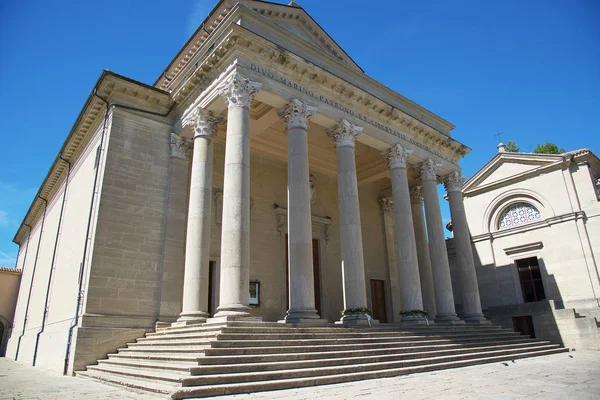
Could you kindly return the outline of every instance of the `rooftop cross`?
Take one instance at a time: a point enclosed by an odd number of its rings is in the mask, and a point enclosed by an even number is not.
[[[499,143],[501,143],[501,135],[505,133],[503,132],[497,131],[497,133],[495,134],[493,134],[493,136],[497,136],[498,138]]]

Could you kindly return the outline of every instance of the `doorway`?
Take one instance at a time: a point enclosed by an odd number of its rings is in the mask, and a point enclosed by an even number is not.
[[[384,280],[375,279],[371,279],[370,281],[372,310],[373,314],[373,319],[379,320],[379,322],[384,323],[388,322],[386,309],[385,292],[385,284]]]
[[[315,308],[319,316],[321,316],[321,308],[320,285],[319,243],[319,239],[312,239],[313,265],[314,293]],[[287,311],[290,307],[289,300],[289,261],[288,240],[288,236],[286,233],[285,238],[285,248],[286,270],[286,291]]]
[[[218,289],[218,281],[217,283],[218,274],[216,270],[216,261],[209,261],[209,278],[208,285],[209,283],[208,292],[208,312],[210,313],[210,317],[214,317],[216,310],[218,306],[217,295],[218,294],[214,289]]]
[[[534,324],[533,323],[532,316],[524,316],[512,317],[514,330],[524,335],[528,335],[532,338],[535,338]]]

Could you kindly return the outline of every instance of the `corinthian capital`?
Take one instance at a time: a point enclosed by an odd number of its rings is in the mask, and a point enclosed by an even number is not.
[[[182,125],[184,126],[192,126],[194,130],[194,138],[199,137],[206,137],[213,138],[216,134],[218,125],[223,121],[223,117],[215,114],[212,111],[206,110],[200,107],[197,107],[185,118]]]
[[[358,135],[362,133],[363,127],[358,126],[353,124],[346,119],[342,119],[337,125],[327,130],[327,134],[335,143],[335,147],[355,147],[355,140]]]
[[[389,149],[384,153],[387,160],[388,166],[390,169],[401,168],[406,168],[406,162],[408,158],[412,155],[413,151],[405,148],[399,144],[395,144]]]
[[[183,160],[187,160],[187,155],[189,148],[189,143],[182,137],[174,133],[170,133],[170,137],[171,155],[172,158],[178,158]]]
[[[392,199],[388,198],[380,198],[379,200],[380,206],[383,212],[392,212],[394,208],[394,203]]]
[[[460,191],[465,181],[465,177],[461,175],[460,171],[453,171],[447,175],[444,184],[445,187],[448,192],[453,191]]]
[[[297,99],[293,99],[286,107],[278,112],[278,115],[282,118],[287,121],[287,129],[300,128],[307,129],[309,119],[316,113],[317,109],[316,107],[307,105],[307,104]]]
[[[225,98],[229,109],[233,107],[242,107],[249,108],[254,95],[261,89],[262,85],[261,83],[253,82],[241,75],[239,72],[236,71],[226,79],[217,89],[218,93]]]
[[[437,163],[431,159],[426,159],[420,166],[419,168],[422,181],[437,181],[437,173],[442,164]]]
[[[422,186],[417,185],[411,188],[410,189],[409,194],[410,192],[410,197],[411,203],[416,204],[422,204],[423,199],[423,195]]]

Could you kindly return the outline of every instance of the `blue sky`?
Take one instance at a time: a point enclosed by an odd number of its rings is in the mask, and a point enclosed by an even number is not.
[[[452,136],[473,149],[461,163],[465,175],[469,177],[496,153],[497,140],[492,134],[502,130],[504,140],[514,140],[527,152],[537,144],[551,141],[568,150],[585,147],[600,155],[600,130],[596,121],[600,108],[600,2],[594,0],[496,1],[343,1],[297,0],[309,13],[369,75],[456,125]],[[105,68],[151,85],[215,4],[215,0],[181,0],[169,2],[149,0],[64,1],[22,0],[18,2],[0,2],[0,150],[0,265],[13,267],[18,249],[11,241],[22,219],[101,71]]]

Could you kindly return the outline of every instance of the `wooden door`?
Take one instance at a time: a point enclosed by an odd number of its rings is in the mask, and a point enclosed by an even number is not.
[[[320,316],[321,314],[320,284],[320,276],[319,253],[319,239],[312,239],[313,257],[313,268],[314,290],[314,294],[315,308]],[[287,309],[288,311],[290,307],[289,302],[289,261],[288,236],[286,233],[285,238],[286,243],[285,247],[286,269],[286,289]]]
[[[388,322],[387,319],[386,307],[385,294],[385,286],[383,280],[372,279],[370,280],[371,294],[372,306],[373,318],[379,320],[379,322],[384,323]]]

